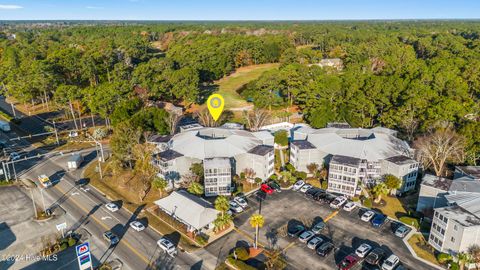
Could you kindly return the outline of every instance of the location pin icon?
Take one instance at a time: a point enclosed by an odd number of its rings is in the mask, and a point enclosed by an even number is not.
[[[222,96],[218,94],[213,94],[208,98],[207,103],[208,109],[212,117],[215,121],[217,121],[221,115],[223,111],[224,105],[224,100]]]

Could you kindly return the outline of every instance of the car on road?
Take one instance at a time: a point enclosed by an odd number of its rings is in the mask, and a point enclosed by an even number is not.
[[[262,184],[261,187],[261,191],[267,194],[272,194],[274,191],[271,187],[266,184]]]
[[[343,206],[343,210],[349,212],[353,211],[357,206],[354,202],[348,202]]]
[[[314,234],[313,232],[309,230],[307,231],[302,232],[299,236],[299,241],[303,243],[307,243],[309,240],[315,236],[315,232]]]
[[[382,214],[377,213],[373,218],[371,221],[372,226],[377,228],[382,226],[385,222],[387,218],[387,216]]]
[[[273,180],[269,180],[267,183],[267,185],[271,187],[275,192],[281,192],[281,187],[277,182]]]
[[[109,202],[111,203],[107,203],[105,206],[109,211],[114,212],[118,211],[119,209],[119,208],[115,203]]]
[[[323,241],[322,237],[316,236],[312,238],[308,241],[307,246],[310,249],[315,250]]]
[[[38,175],[38,180],[43,187],[43,188],[47,188],[53,185],[52,184],[52,183],[48,176],[44,174],[43,174],[39,176]]]
[[[236,213],[240,213],[243,212],[244,209],[237,203],[235,201],[231,201],[229,202],[230,210],[231,210]]]
[[[330,242],[326,242],[322,244],[316,249],[316,253],[320,256],[324,257],[328,256],[328,255],[334,248],[334,247],[333,243]]]
[[[303,180],[300,180],[298,181],[294,184],[292,189],[295,191],[299,190],[305,183]]]
[[[374,216],[375,214],[376,213],[370,210],[366,211],[366,212],[362,214],[361,219],[362,221],[369,222]]]
[[[354,254],[348,254],[338,265],[338,269],[341,270],[347,270],[351,269],[359,262],[359,258]]]
[[[339,209],[340,208],[347,202],[347,198],[343,196],[341,196],[336,198],[330,203],[330,207],[335,209]]]
[[[131,228],[138,232],[142,231],[146,228],[145,227],[141,222],[137,221],[131,221],[133,222],[129,222],[131,223],[129,224]]]
[[[311,184],[305,184],[300,188],[300,192],[304,193],[306,192],[313,187]]]
[[[244,208],[248,207],[248,204],[246,200],[240,197],[236,197],[238,196],[234,197],[233,201],[240,205],[240,206]]]
[[[317,222],[311,229],[311,231],[315,233],[315,234],[319,234],[325,227],[325,222],[321,221]]]
[[[289,237],[297,237],[297,236],[305,231],[305,227],[301,224],[291,225],[287,230],[287,233]]]
[[[10,161],[14,161],[20,159],[21,155],[16,152],[11,152],[9,155],[9,159]]]
[[[177,254],[177,250],[173,243],[169,240],[163,237],[157,241],[157,245],[165,252],[171,256],[173,256]]]
[[[384,250],[383,249],[378,247],[379,248],[372,249],[374,250],[370,252],[365,259],[365,262],[371,265],[378,265],[379,263],[385,256],[386,255]]]
[[[406,234],[411,230],[406,226],[404,225],[400,225],[395,231],[395,233],[394,231],[395,236],[402,238],[406,236]]]
[[[372,248],[369,244],[365,243],[362,243],[355,251],[355,253],[358,257],[363,258],[372,250]]]
[[[399,257],[393,254],[392,254],[383,262],[382,267],[383,270],[393,270],[400,262],[400,261]]]
[[[109,242],[111,246],[118,244],[119,240],[118,236],[112,232],[110,231],[106,231],[105,233],[104,231],[103,237],[105,240]]]

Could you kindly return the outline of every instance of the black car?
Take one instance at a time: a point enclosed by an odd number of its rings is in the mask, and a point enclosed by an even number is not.
[[[322,190],[314,194],[313,199],[318,201],[322,201],[327,195],[325,192],[325,191]]]
[[[292,226],[288,228],[287,233],[289,237],[297,237],[307,229],[301,224],[295,224],[297,225],[292,225]]]
[[[326,196],[323,199],[324,202],[329,204],[330,203],[337,198],[335,197],[337,196],[327,193],[326,192]]]
[[[379,248],[372,249],[374,250],[370,252],[365,259],[365,261],[369,264],[374,265],[378,265],[385,256],[386,255],[385,251],[381,248],[377,247]]]
[[[316,193],[320,191],[321,191],[321,189],[314,187],[310,188],[310,189],[306,191],[305,195],[308,197],[313,198]]]
[[[316,253],[320,256],[325,257],[334,249],[334,247],[333,243],[329,242],[326,242],[321,245],[316,249]]]
[[[267,183],[268,186],[275,190],[275,192],[281,192],[281,188],[279,184],[275,181],[273,180],[269,180]]]

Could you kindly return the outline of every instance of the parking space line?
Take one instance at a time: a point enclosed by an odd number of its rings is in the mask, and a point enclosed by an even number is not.
[[[243,236],[247,238],[251,241],[253,242],[255,241],[249,234],[242,230],[234,226],[234,231],[235,231]],[[259,241],[258,242],[258,246],[264,247],[267,245],[265,245]]]
[[[324,219],[324,222],[326,222],[337,215],[339,212],[339,210],[337,210],[333,212],[328,216]]]
[[[288,249],[296,244],[296,242],[292,242],[288,244],[282,251],[282,253],[286,251]]]

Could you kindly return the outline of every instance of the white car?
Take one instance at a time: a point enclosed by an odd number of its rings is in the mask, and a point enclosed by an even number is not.
[[[308,191],[308,190],[312,188],[312,185],[308,184],[304,184],[300,189],[301,192],[304,193]]]
[[[119,207],[114,203],[107,203],[105,206],[109,211],[114,212],[118,211],[119,209]]]
[[[395,268],[399,263],[400,261],[399,257],[393,254],[392,254],[383,262],[382,267],[383,270],[391,270]]]
[[[248,204],[246,200],[240,197],[235,197],[233,200],[242,207],[244,208],[248,207]]]
[[[302,180],[300,180],[296,182],[293,186],[293,190],[297,191],[298,190],[306,183]]]
[[[243,212],[243,208],[237,203],[235,201],[231,201],[229,202],[230,208],[231,210],[236,213],[239,213]]]
[[[341,196],[336,198],[330,203],[330,207],[333,208],[338,209],[342,207],[347,201],[347,198],[343,196]]]
[[[358,257],[363,258],[372,250],[372,247],[369,245],[365,243],[362,243],[355,251],[355,253]]]
[[[161,238],[161,239],[157,241],[157,245],[165,252],[171,256],[173,256],[177,254],[177,250],[171,241],[165,238]]]
[[[146,228],[145,227],[141,222],[137,221],[133,221],[129,224],[131,228],[138,232],[142,231]]]
[[[343,208],[343,210],[346,210],[344,211],[350,212],[355,209],[357,205],[353,202],[349,202],[345,204]]]
[[[303,243],[307,243],[309,240],[315,236],[315,235],[316,234],[311,231],[304,231],[304,232],[300,234],[299,239],[299,241]]]
[[[322,237],[316,236],[314,237],[308,241],[307,246],[310,249],[315,250],[323,241]]]
[[[361,220],[367,222],[368,222],[373,218],[375,214],[374,212],[369,210],[370,211],[366,211],[361,217]]]

